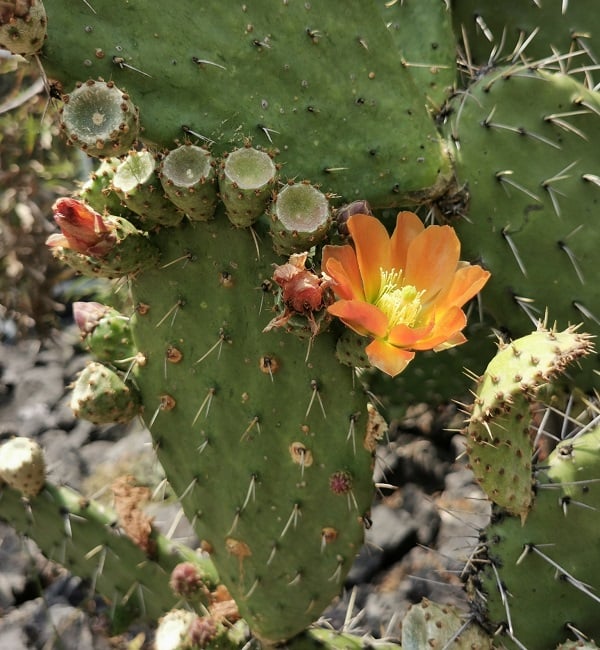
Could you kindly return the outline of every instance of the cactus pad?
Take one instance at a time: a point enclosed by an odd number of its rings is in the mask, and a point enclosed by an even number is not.
[[[368,195],[373,205],[400,205],[402,201],[441,191],[450,177],[450,163],[412,78],[388,53],[396,48],[373,0],[345,2],[343,13],[330,1],[294,2],[264,2],[231,6],[221,3],[198,7],[197,3],[180,4],[174,11],[148,11],[142,20],[134,19],[137,8],[120,0],[105,0],[95,14],[85,2],[76,2],[65,12],[60,0],[46,0],[50,29],[42,57],[48,75],[61,81],[67,90],[77,82],[100,78],[113,80],[139,106],[143,140],[150,146],[170,149],[186,136],[211,146],[216,157],[251,138],[254,145],[276,148],[289,177],[306,179],[348,200]],[[325,127],[332,124],[344,125],[344,137],[338,130]]]
[[[572,327],[562,332],[540,330],[508,344],[501,344],[499,352],[492,360],[480,380],[467,430],[467,450],[470,465],[478,482],[492,501],[525,520],[533,498],[532,481],[532,465],[533,443],[529,432],[530,406],[539,388],[565,369],[568,363],[590,352],[591,344],[589,336],[578,334]]]
[[[328,332],[302,339],[278,328],[262,333],[272,316],[273,296],[268,282],[278,258],[261,242],[270,240],[263,223],[256,224],[254,232],[232,226],[221,209],[213,221],[189,223],[178,229],[155,235],[154,241],[162,250],[163,267],[141,273],[132,284],[137,311],[131,322],[135,343],[148,362],[134,371],[143,397],[146,421],[154,439],[158,456],[199,536],[210,546],[216,567],[254,633],[273,642],[291,637],[316,618],[339,589],[363,538],[362,518],[371,503],[371,454],[362,446],[367,427],[366,396],[352,378],[352,371],[335,360],[335,342]]]

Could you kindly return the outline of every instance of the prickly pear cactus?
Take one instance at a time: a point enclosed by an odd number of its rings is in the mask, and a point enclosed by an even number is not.
[[[150,533],[147,553],[119,530],[117,515],[109,509],[80,495],[69,488],[44,484],[36,495],[29,493],[28,503],[23,503],[21,487],[0,487],[2,502],[2,518],[26,535],[36,540],[43,552],[54,561],[68,565],[75,574],[90,580],[91,585],[110,601],[113,612],[113,630],[139,617],[152,621],[178,602],[178,598],[169,587],[169,574],[182,559],[194,564],[207,587],[213,587],[218,581],[218,576],[210,560],[201,558],[189,548],[177,545],[155,531]]]
[[[339,328],[325,308],[334,300],[318,270],[322,243],[347,236],[330,228],[331,206],[366,198],[375,209],[427,203],[436,219],[449,220],[468,211],[468,220],[456,221],[467,261],[483,263],[495,277],[479,307],[509,339],[524,334],[545,313],[562,328],[584,319],[587,330],[597,334],[599,302],[593,276],[597,237],[593,237],[600,172],[597,163],[600,105],[590,69],[574,72],[546,38],[540,51],[554,53],[551,73],[529,63],[525,52],[537,32],[520,11],[519,37],[507,68],[479,71],[467,51],[461,64],[475,79],[438,114],[442,137],[431,117],[455,82],[448,2],[346,2],[342,13],[336,3],[262,0],[241,5],[180,3],[175,11],[140,8],[122,0],[64,3],[46,0],[48,35],[41,50],[46,22],[41,2],[9,3],[0,10],[0,42],[26,55],[37,54],[49,78],[52,98],[61,97],[63,129],[68,142],[106,160],[79,195],[86,204],[63,198],[55,216],[63,232],[49,240],[59,258],[83,273],[123,279],[135,307],[125,317],[104,312],[83,325],[90,349],[99,356],[78,378],[72,405],[96,423],[143,415],[161,462],[184,509],[255,634],[266,646],[288,641],[292,647],[314,647],[317,636],[299,635],[337,592],[361,542],[363,522],[371,499],[371,463],[377,431],[368,423],[367,397],[353,370],[337,361],[361,362],[363,329],[336,346]],[[533,650],[564,641],[563,603],[576,628],[596,633],[590,603],[597,607],[598,571],[588,571],[598,540],[591,513],[596,512],[597,440],[592,433],[559,447],[543,471],[531,467],[531,445],[526,432],[534,389],[590,346],[570,329],[553,338],[511,344],[513,355],[483,377],[469,427],[469,453],[479,481],[502,513],[485,535],[485,570],[474,584],[474,616],[492,633],[500,627],[508,644]],[[393,407],[404,395],[444,398],[459,386],[456,377],[467,357],[437,355],[389,390]],[[455,611],[429,616],[422,606],[407,623],[407,643],[444,643],[458,632]],[[382,291],[359,314],[368,316],[383,298],[387,318],[399,316],[400,269],[392,269]],[[475,25],[489,41],[500,32],[467,0],[455,4],[454,25]],[[531,634],[527,622],[547,619],[526,564],[540,577],[552,603],[553,625]],[[545,35],[561,31],[555,6],[544,12],[531,9]],[[322,635],[328,647],[361,647],[355,638]],[[479,364],[490,355],[486,331],[472,352]],[[583,532],[570,549],[565,510]],[[579,380],[587,390],[597,381],[593,358]],[[589,37],[573,33],[566,42],[586,49]],[[562,13],[577,27],[571,3],[562,2]],[[88,571],[78,546],[74,566]],[[122,585],[113,566],[108,586]],[[66,511],[87,516],[70,499]],[[371,280],[384,270],[372,259]],[[92,525],[106,548],[117,548]],[[60,506],[63,494],[44,488]],[[489,642],[484,635],[462,645]],[[339,250],[340,265],[352,256]],[[556,590],[555,571],[564,576]],[[42,497],[27,493],[36,506]],[[593,47],[585,55],[595,64]]]
[[[490,499],[511,514],[520,516],[524,522],[534,497],[533,488],[532,459],[534,448],[530,430],[531,408],[540,388],[565,371],[566,365],[591,352],[590,337],[571,328],[562,332],[548,331],[541,327],[537,331],[508,344],[502,344],[480,379],[467,429],[469,463],[478,481]]]
[[[590,334],[598,333],[600,302],[593,278],[596,266],[596,206],[600,189],[598,152],[595,144],[600,137],[600,100],[597,93],[589,90],[569,76],[516,65],[493,70],[482,75],[450,104],[451,116],[445,127],[449,142],[454,146],[458,181],[471,198],[467,218],[454,221],[468,259],[479,259],[492,273],[492,279],[482,296],[483,309],[495,319],[498,328],[515,338],[525,335],[548,312],[548,322],[555,322],[562,328],[581,322]],[[596,380],[597,355],[593,355],[584,365],[586,372],[578,375],[579,385],[589,390]]]
[[[250,138],[258,145],[278,150],[280,163],[289,169],[290,177],[306,178],[348,201],[368,195],[373,205],[399,205],[399,201],[441,191],[451,176],[449,161],[409,71],[396,63],[396,46],[373,0],[346,2],[342,13],[332,2],[263,2],[256,4],[198,6],[197,2],[178,5],[177,11],[147,11],[143,20],[136,18],[136,7],[120,0],[106,0],[96,8],[92,3],[74,2],[67,12],[59,0],[47,0],[48,34],[42,55],[47,75],[60,80],[69,96],[75,83],[102,78],[113,83],[139,108],[142,139],[150,145],[171,148],[176,141],[190,137],[211,147],[218,156]],[[121,139],[101,135],[102,152],[110,157],[112,145],[121,152]],[[90,112],[93,123],[105,123],[97,117],[119,112],[124,101],[116,101],[116,108]],[[127,124],[127,134],[134,132],[129,122],[117,118],[116,125]],[[344,135],[340,138],[338,129],[326,128],[332,124],[343,125]]]
[[[600,540],[597,513],[600,506],[600,490],[598,486],[600,475],[600,429],[597,424],[594,430],[560,442],[536,476],[536,499],[524,526],[518,518],[498,515],[495,522],[486,530],[486,563],[477,583],[477,601],[483,593],[491,632],[501,629],[506,647],[539,650],[551,647],[563,640],[568,631],[591,638],[598,638],[600,627],[598,620],[600,573],[597,560],[597,551]]]
[[[363,445],[367,425],[366,398],[349,369],[335,361],[335,343],[326,332],[314,338],[299,338],[280,329],[261,333],[272,317],[273,297],[267,288],[277,257],[263,242],[269,235],[233,227],[222,213],[209,223],[189,223],[179,229],[157,234],[154,239],[162,254],[160,267],[139,275],[131,284],[136,312],[131,322],[134,339],[146,362],[134,371],[145,405],[145,419],[153,436],[160,460],[199,535],[210,545],[213,561],[254,632],[268,641],[284,640],[307,626],[337,592],[362,540],[363,518],[371,502],[371,457]]]

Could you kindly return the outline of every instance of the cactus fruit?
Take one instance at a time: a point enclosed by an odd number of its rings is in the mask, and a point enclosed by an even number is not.
[[[112,179],[117,168],[121,161],[119,158],[104,158],[96,170],[92,172],[89,178],[82,186],[77,194],[78,198],[88,205],[97,212],[101,214],[121,214],[121,216],[128,216],[124,214],[125,209],[119,197],[112,186]]]
[[[43,489],[46,478],[46,469],[43,451],[36,441],[23,437],[15,437],[0,445],[0,481],[5,483],[10,487],[20,492],[27,497],[35,497]]]
[[[20,2],[13,1],[3,2],[0,8],[0,47],[22,56],[33,55],[38,53],[46,36],[47,24],[46,14],[42,0],[27,0]]]
[[[265,211],[276,181],[277,173],[276,165],[268,153],[246,145],[229,153],[222,164],[219,176],[219,194],[225,206],[228,217],[233,224],[239,227],[246,227],[252,225]]]
[[[277,193],[276,198],[271,207],[271,222],[270,233],[273,239],[273,244],[276,252],[283,255],[297,253],[308,250],[315,245],[320,244],[327,235],[331,221],[329,203],[326,196],[316,188],[307,183],[294,184],[290,183]]]
[[[217,200],[215,181],[215,172],[210,153],[205,149],[189,144],[184,144],[170,151],[161,162],[160,179],[163,188],[169,200],[191,219],[196,220],[207,220],[213,217],[216,208]]]
[[[106,82],[91,79],[79,85],[70,93],[63,96],[62,121],[61,125],[65,132],[68,144],[75,144],[92,156],[102,157],[119,156],[125,154],[133,144],[138,136],[139,126],[138,110],[127,94],[122,92],[112,81]]]
[[[549,320],[562,328],[582,321],[591,335],[599,332],[600,304],[592,277],[596,266],[597,239],[594,235],[597,218],[595,207],[598,199],[598,157],[595,143],[600,137],[600,100],[597,94],[566,75],[517,65],[493,70],[482,75],[450,104],[452,115],[445,129],[450,143],[454,143],[458,184],[466,184],[470,197],[469,217],[455,222],[467,259],[479,259],[492,273],[492,279],[482,295],[483,309],[494,318],[498,328],[514,338],[524,335],[547,311]],[[587,391],[593,386],[598,357],[593,355],[583,364],[587,373],[578,375],[579,386]]]
[[[50,235],[45,243],[52,248],[54,256],[85,275],[95,275],[101,277],[114,278],[136,272],[147,266],[156,264],[158,257],[158,251],[151,243],[145,233],[137,229],[133,224],[123,217],[111,215],[101,215],[82,202],[75,199],[61,198],[56,201],[53,207],[55,220],[61,229],[61,234]]]
[[[97,361],[108,362],[120,368],[128,368],[136,357],[136,351],[133,344],[129,323],[129,318],[123,315],[115,309],[96,302],[74,302],[73,307],[73,313],[74,319],[81,332],[84,345],[91,353]]]
[[[138,390],[131,382],[126,381],[120,373],[99,362],[90,362],[78,375],[73,387],[70,402],[71,408],[76,416],[97,424],[108,423],[127,423],[142,411],[141,399]]]
[[[184,213],[180,210],[174,209],[174,204],[166,197],[158,172],[158,163],[154,154],[146,149],[140,151],[131,151],[116,169],[111,183],[113,188],[127,208],[138,215],[140,222],[147,230],[157,226],[175,226],[183,219]]]

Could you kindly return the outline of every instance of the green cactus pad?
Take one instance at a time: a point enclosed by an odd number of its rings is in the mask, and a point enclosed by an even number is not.
[[[140,396],[134,386],[126,382],[118,372],[98,362],[90,362],[78,376],[74,385],[70,403],[72,409],[75,415],[97,424],[118,422],[127,423],[141,412]]]
[[[481,294],[483,309],[495,319],[498,327],[515,339],[531,330],[532,321],[543,320],[547,311],[548,321],[562,328],[582,322],[590,334],[600,334],[600,297],[595,282],[597,252],[600,244],[596,207],[600,196],[600,180],[596,142],[600,139],[600,97],[568,76],[519,66],[494,70],[483,75],[452,103],[452,116],[445,128],[449,142],[454,142],[458,180],[471,196],[467,218],[454,221],[466,259],[477,260],[492,272],[492,278]],[[583,364],[576,381],[583,390],[590,390],[597,381],[598,355]]]
[[[344,3],[344,11],[328,0],[314,0],[310,3],[261,1],[241,5],[182,3],[168,11],[146,11],[120,0],[105,0],[96,14],[83,2],[73,3],[66,12],[61,0],[46,0],[50,28],[42,57],[48,75],[61,81],[66,88],[92,77],[110,79],[126,90],[139,107],[145,143],[168,150],[186,136],[211,145],[215,158],[250,139],[254,145],[279,150],[278,159],[290,178],[308,179],[326,193],[333,193],[348,201],[367,195],[373,206],[396,206],[442,192],[452,174],[446,152],[408,70],[398,64],[397,49],[374,0],[354,0]]]
[[[61,112],[61,127],[65,132],[68,143],[79,146],[90,156],[105,157],[120,156],[128,151],[137,138],[139,129],[139,119],[137,109],[127,94],[123,92],[111,81],[107,82],[90,79],[79,85],[70,93],[63,97],[64,105]]]
[[[138,308],[132,323],[135,342],[148,363],[134,371],[144,399],[146,421],[154,439],[158,456],[200,538],[210,546],[216,567],[255,635],[276,642],[291,637],[312,622],[338,592],[363,538],[362,518],[372,501],[371,453],[362,447],[367,427],[366,396],[352,378],[352,371],[336,362],[334,339],[326,332],[304,341],[279,329],[262,332],[272,316],[273,295],[264,286],[278,259],[270,250],[265,224],[255,224],[254,231],[233,227],[221,210],[213,221],[192,223],[154,236],[166,262],[162,268],[140,274],[132,284],[134,301]],[[165,360],[174,347],[178,352],[176,364]],[[337,490],[343,473],[347,490]]]
[[[488,564],[483,564],[480,587],[484,592],[490,631],[496,631],[501,626],[504,631],[502,641],[509,649],[526,647],[530,650],[545,650],[564,640],[568,625],[590,638],[598,638],[600,631],[599,609],[600,605],[600,564],[597,560],[600,546],[600,528],[597,523],[600,505],[600,429],[598,425],[589,432],[560,442],[545,463],[545,469],[536,475],[537,485],[535,501],[524,526],[518,518],[501,515],[486,531]],[[511,641],[511,635],[519,642]]]
[[[443,104],[456,82],[456,41],[453,30],[449,3],[436,0],[404,0],[393,2],[377,2],[380,12],[397,46],[400,65],[409,71],[417,86],[423,94],[430,109],[437,112]]]
[[[427,648],[442,648],[447,647],[456,650],[490,650],[494,647],[490,636],[474,622],[465,622],[465,616],[463,612],[454,607],[440,605],[424,598],[420,603],[412,606],[403,620],[402,629],[402,650],[423,650]]]
[[[597,84],[597,63],[600,52],[600,18],[595,0],[579,0],[548,2],[523,2],[519,0],[505,0],[501,3],[490,0],[454,0],[452,4],[452,19],[458,39],[463,41],[463,53],[469,56],[470,64],[483,67],[489,65],[490,60],[541,62],[545,59],[558,61],[557,55],[564,55],[559,68],[569,71],[591,88]],[[573,58],[565,57],[570,52]]]
[[[212,587],[218,583],[218,577],[212,563],[187,547],[172,542],[153,530],[154,556],[150,557],[119,529],[115,513],[69,488],[47,484],[42,492],[25,506],[19,493],[6,487],[0,487],[2,506],[0,517],[24,535],[34,539],[46,556],[55,561],[68,564],[69,568],[80,577],[89,579],[91,586],[111,603],[112,625],[117,628],[139,618],[154,622],[159,616],[177,603],[178,599],[168,587],[169,575],[178,562],[185,560],[194,563],[207,586]]]
[[[567,364],[590,352],[592,346],[589,336],[577,333],[572,327],[562,332],[540,330],[507,344],[500,344],[499,351],[489,364],[478,384],[472,412],[467,427],[467,451],[471,469],[490,500],[525,520],[533,499],[532,478],[532,464],[533,444],[529,429],[529,414],[530,404],[540,387],[565,370]]]

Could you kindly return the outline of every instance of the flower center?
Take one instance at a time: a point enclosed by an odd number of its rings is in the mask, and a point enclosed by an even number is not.
[[[389,319],[389,330],[400,323],[413,327],[422,309],[421,299],[426,290],[418,291],[414,285],[401,285],[402,271],[380,269],[381,281],[379,293],[374,303]]]

